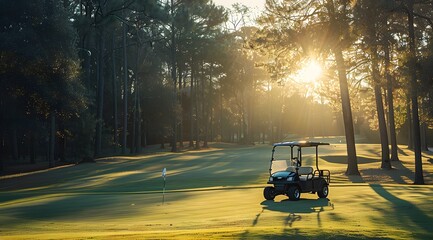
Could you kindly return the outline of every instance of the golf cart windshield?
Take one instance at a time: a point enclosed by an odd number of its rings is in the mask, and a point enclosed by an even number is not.
[[[289,166],[293,166],[287,163],[289,162],[285,160],[274,160],[272,163],[272,169],[271,174],[275,173],[276,172],[282,171],[286,171],[286,170]]]
[[[270,173],[273,173],[281,171],[286,171],[286,169],[290,166],[296,166],[296,160],[290,160],[290,148],[282,147],[280,148],[275,148],[274,157],[273,155],[274,159],[272,162],[272,172]]]

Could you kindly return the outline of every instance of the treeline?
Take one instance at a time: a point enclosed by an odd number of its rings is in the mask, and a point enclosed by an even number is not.
[[[1,168],[7,163],[48,161],[51,167],[58,161],[78,161],[95,157],[116,154],[137,154],[148,145],[157,143],[174,151],[184,148],[196,148],[207,147],[208,141],[221,141],[249,143],[282,140],[288,133],[329,135],[338,127],[329,108],[304,96],[291,96],[293,88],[284,88],[270,81],[269,75],[264,69],[256,67],[259,56],[244,45],[257,28],[245,27],[248,9],[238,4],[230,11],[205,0],[193,1],[119,0],[103,1],[63,0],[9,1],[1,0],[0,87],[0,143]],[[308,128],[303,122],[302,116],[308,117],[315,128]],[[328,126],[322,125],[325,115]],[[302,113],[304,109],[318,110]]]
[[[48,159],[51,166],[57,161],[78,160],[116,154],[139,154],[147,145],[158,144],[173,150],[207,147],[209,140],[246,143],[282,141],[292,134],[311,136],[345,134],[348,150],[348,174],[358,174],[354,133],[363,129],[378,130],[382,149],[382,168],[390,169],[390,160],[397,160],[397,133],[405,133],[412,138],[407,141],[416,151],[416,183],[422,183],[421,147],[432,118],[432,23],[433,3],[429,1],[368,0],[284,1],[267,1],[265,10],[253,25],[248,9],[240,5],[225,9],[208,0],[187,1],[183,0],[61,0],[9,1],[1,0],[0,31],[0,169],[7,163]],[[308,84],[291,80],[291,76],[305,65],[310,58],[320,62],[324,71],[322,78],[318,82]]]

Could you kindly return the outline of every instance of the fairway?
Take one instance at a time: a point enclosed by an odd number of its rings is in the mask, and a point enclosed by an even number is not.
[[[418,186],[410,184],[413,177],[412,153],[402,148],[401,163],[393,163],[394,170],[380,170],[379,153],[374,151],[380,145],[366,144],[357,145],[361,177],[349,178],[345,176],[345,145],[334,144],[320,148],[320,166],[332,170],[330,193],[327,199],[318,199],[317,195],[303,193],[299,202],[288,201],[286,196],[279,196],[273,201],[265,201],[262,192],[267,180],[271,146],[267,145],[243,146],[224,144],[213,144],[210,149],[178,153],[161,153],[130,157],[113,157],[99,160],[95,163],[88,163],[27,174],[2,177],[0,185],[0,239],[220,239],[286,239],[293,235],[296,239],[313,238],[346,239],[424,239],[433,237],[430,228],[433,217],[433,189],[432,185]],[[431,156],[424,153],[424,166],[426,183],[432,184],[432,164],[428,161]],[[167,167],[167,186],[163,204],[161,169]],[[310,160],[306,157],[306,165]]]

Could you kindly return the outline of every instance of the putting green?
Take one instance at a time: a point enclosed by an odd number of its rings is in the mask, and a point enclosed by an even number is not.
[[[387,171],[377,169],[380,165],[377,154],[378,145],[357,145],[360,160],[361,177],[351,178],[344,177],[345,165],[343,161],[344,146],[334,145],[321,149],[321,166],[331,169],[334,176],[328,199],[319,199],[314,194],[303,194],[298,202],[287,201],[287,197],[279,196],[273,201],[265,201],[262,194],[266,181],[270,146],[239,147],[228,145],[214,145],[213,149],[199,152],[171,153],[133,157],[118,157],[99,160],[95,163],[60,168],[32,174],[4,177],[0,181],[0,239],[222,239],[286,239],[291,236],[296,239],[311,238],[348,239],[425,239],[433,237],[430,228],[433,217],[433,185],[417,186],[403,183],[411,180],[413,172],[410,153],[402,157],[402,163],[394,164],[395,169]],[[167,167],[167,188],[163,205],[161,169]],[[431,163],[425,159],[424,169],[427,182],[431,181]]]

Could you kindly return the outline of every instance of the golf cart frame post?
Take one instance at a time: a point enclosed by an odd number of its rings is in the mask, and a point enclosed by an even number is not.
[[[329,190],[328,187],[330,183],[330,171],[328,170],[319,169],[318,145],[329,145],[329,143],[301,141],[296,141],[294,142],[282,142],[273,144],[272,153],[269,170],[269,179],[268,184],[273,184],[275,187],[266,187],[264,190],[264,195],[267,200],[273,200],[276,195],[287,195],[292,200],[298,200],[301,193],[309,192],[314,194],[316,191],[320,198],[326,198]],[[273,162],[275,161],[274,156],[276,147],[290,147],[290,161],[289,159],[290,166],[288,166],[286,170],[280,171],[272,172]],[[316,160],[315,165],[315,171],[312,166],[304,167],[302,165],[302,147],[315,147]],[[294,157],[294,148],[297,147],[297,155]]]

